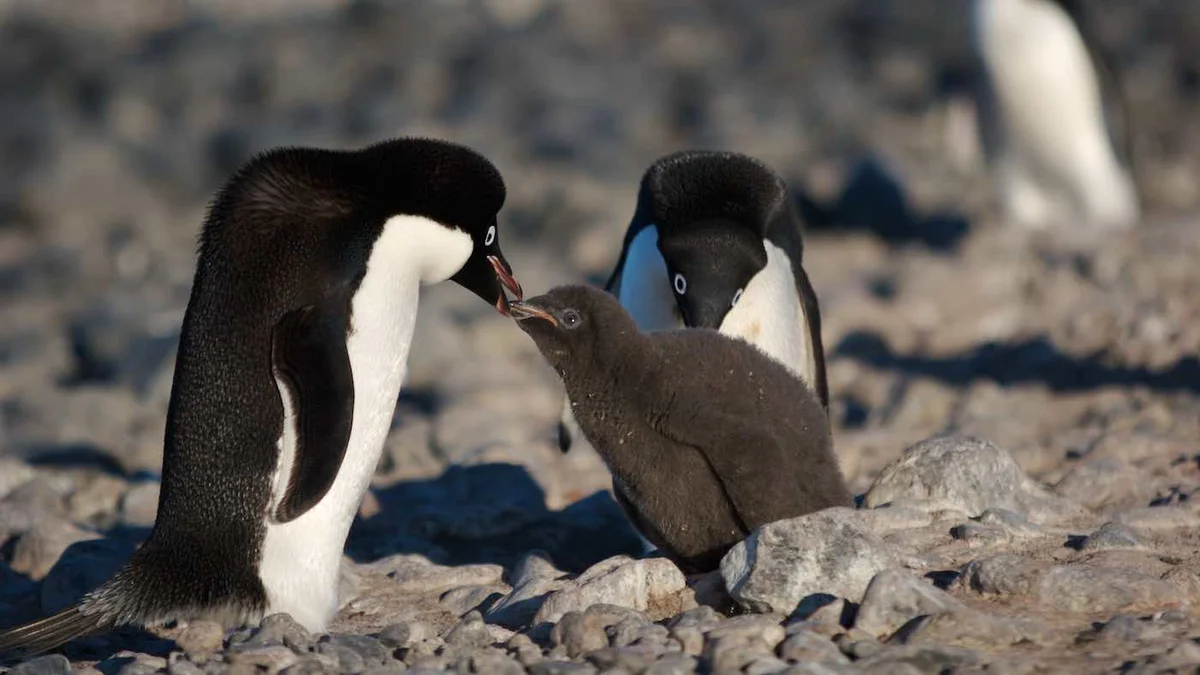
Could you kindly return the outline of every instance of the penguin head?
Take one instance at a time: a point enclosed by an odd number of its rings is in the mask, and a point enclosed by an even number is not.
[[[566,285],[554,288],[541,296],[511,303],[510,308],[511,315],[525,332],[530,335],[545,358],[564,379],[577,376],[592,367],[603,366],[607,362],[606,355],[621,351],[622,338],[639,335],[636,325],[615,297],[597,288],[579,285]]]
[[[791,217],[786,187],[781,178],[762,162],[738,153],[711,151],[688,151],[665,156],[652,165],[643,178],[633,227],[655,226],[658,246],[667,267],[668,279],[685,326],[718,329],[726,314],[736,305],[753,277],[767,265],[765,241],[768,229],[779,220]]]
[[[406,138],[382,142],[363,151],[364,188],[374,190],[377,197],[371,200],[380,208],[384,219],[399,215],[420,216],[450,230],[466,234],[471,240],[471,251],[466,261],[448,277],[507,315],[508,309],[507,290],[520,300],[523,292],[501,250],[497,215],[506,198],[506,188],[500,173],[488,159],[467,147],[441,140],[418,138]],[[432,250],[430,255],[438,255],[440,251]]]

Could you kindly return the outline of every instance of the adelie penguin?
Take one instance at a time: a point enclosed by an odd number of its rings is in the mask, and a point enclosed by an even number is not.
[[[451,279],[507,314],[506,290],[522,295],[498,244],[497,214],[506,197],[502,177],[487,159],[466,148],[436,140],[398,139],[354,151],[290,148],[268,151],[241,168],[216,195],[201,232],[197,270],[183,323],[167,419],[158,516],[150,535],[123,569],[76,605],[50,617],[0,634],[0,651],[42,652],[80,635],[122,625],[147,625],[204,618],[228,625],[252,623],[269,613],[287,612],[310,631],[323,630],[338,608],[339,567],[347,534],[378,461],[404,375],[417,312],[419,286]]]
[[[564,382],[581,429],[612,471],[615,496],[639,531],[687,572],[701,573],[716,569],[723,554],[759,525],[853,502],[832,451],[828,418],[814,392],[782,364],[741,339],[704,328],[643,332],[615,297],[596,288],[565,285],[538,297],[512,304],[511,312]]]
[[[1136,224],[1140,212],[1136,190],[1129,166],[1132,162],[1130,121],[1118,78],[1102,57],[1090,35],[1081,0],[973,0],[971,39],[981,72],[976,92],[977,117],[984,154],[993,171],[1005,219],[1031,229],[1069,226],[1076,222],[1099,229],[1124,229]],[[1106,118],[1106,100],[1113,114]]]
[[[745,339],[782,363],[813,389],[823,408],[829,407],[818,300],[802,264],[803,246],[799,221],[784,180],[760,161],[739,153],[712,151],[686,151],[662,157],[647,170],[642,179],[636,209],[625,236],[621,253],[605,287],[629,312],[640,329],[650,331],[686,327],[708,328]],[[559,427],[559,447],[566,453],[578,439],[569,397],[565,402]]]

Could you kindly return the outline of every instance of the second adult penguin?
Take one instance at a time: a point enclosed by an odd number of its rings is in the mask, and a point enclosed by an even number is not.
[[[828,418],[812,391],[787,368],[741,339],[702,329],[642,332],[616,298],[598,289],[567,285],[511,306],[513,315],[563,381],[582,430],[612,471],[615,495],[640,533],[690,573],[715,570],[725,552],[760,525],[852,502],[832,451]]]
[[[45,619],[0,634],[0,650],[43,651],[77,636],[125,624],[150,625],[172,620],[211,619],[229,626],[252,622],[269,613],[287,612],[311,632],[323,630],[338,608],[339,570],[347,534],[379,459],[403,378],[417,314],[419,285],[451,279],[507,314],[506,287],[519,297],[521,292],[499,248],[496,217],[506,195],[501,176],[489,161],[467,148],[436,140],[400,139],[349,152],[291,148],[270,151],[249,162],[219,192],[204,223],[196,272],[183,324],[167,417],[160,500],[153,530],[125,567],[77,605]]]
[[[642,178],[636,209],[625,236],[622,251],[605,289],[617,297],[643,331],[687,327],[708,328],[743,338],[783,364],[814,390],[822,406],[828,409],[829,398],[817,296],[802,265],[803,244],[799,221],[784,180],[759,160],[738,153],[714,151],[687,151],[665,156],[651,165]],[[559,431],[560,448],[567,452],[578,437],[568,400],[564,402]]]

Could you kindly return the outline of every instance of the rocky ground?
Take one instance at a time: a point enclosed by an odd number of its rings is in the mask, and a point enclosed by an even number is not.
[[[227,635],[204,623],[89,638],[58,654],[11,667],[13,675],[64,673],[378,672],[393,670],[499,673],[1195,672],[1200,663],[1200,369],[1200,124],[1199,6],[1188,0],[1124,0],[1095,8],[1096,30],[1124,76],[1136,122],[1135,151],[1147,216],[1136,231],[1081,243],[1018,233],[996,221],[990,185],[964,130],[958,97],[967,67],[963,2],[924,0],[719,3],[493,0],[404,3],[332,0],[178,3],[140,1],[0,0],[0,626],[31,619],[70,604],[124,561],[154,519],[163,425],[177,335],[193,272],[194,240],[208,195],[252,152],[281,143],[348,147],[403,133],[456,138],[493,158],[510,183],[502,223],[505,250],[528,292],[566,281],[603,279],[616,255],[642,169],[659,155],[688,146],[735,148],[767,160],[835,218],[812,217],[804,262],[820,295],[839,460],[861,505],[765,526],[728,555],[719,574],[688,579],[663,558],[635,559],[639,545],[607,491],[608,477],[594,454],[558,454],[553,435],[561,392],[525,336],[465,291],[448,285],[425,292],[409,376],[383,462],[347,545],[347,602],[327,636],[308,635],[285,616]]]

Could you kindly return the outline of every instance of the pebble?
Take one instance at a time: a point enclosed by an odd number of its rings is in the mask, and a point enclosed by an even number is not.
[[[221,625],[210,621],[192,621],[180,634],[175,640],[180,649],[189,654],[196,654],[212,652],[220,649],[223,644],[225,632]]]
[[[1144,472],[1119,459],[1111,458],[1101,458],[1082,462],[1065,475],[1053,488],[1056,493],[1086,507],[1094,509],[1118,506],[1130,506],[1147,501],[1152,494],[1152,483]]]
[[[446,634],[443,638],[448,649],[457,652],[470,651],[474,649],[489,646],[494,642],[480,612],[473,610],[466,615],[452,628]]]
[[[552,644],[565,647],[568,657],[576,658],[583,654],[606,647],[609,643],[604,627],[602,619],[598,616],[575,611],[570,611],[563,615],[550,632]]]
[[[12,569],[25,575],[34,580],[41,580],[47,575],[63,554],[71,545],[78,542],[99,539],[100,535],[95,532],[83,529],[66,520],[55,518],[45,518],[34,523],[32,528],[20,536],[16,541],[10,564]]]
[[[793,632],[779,645],[778,650],[779,657],[790,663],[795,663],[808,661],[842,663],[849,663],[849,660],[831,640],[813,631],[805,629]]]
[[[431,626],[419,621],[409,621],[389,625],[380,631],[378,637],[381,643],[393,648],[398,647],[405,648],[433,636],[434,632]]]
[[[1080,547],[1082,551],[1092,551],[1123,548],[1137,548],[1141,546],[1136,536],[1129,527],[1122,523],[1110,520],[1102,525],[1085,539]]]
[[[307,630],[286,613],[278,613],[264,617],[255,631],[246,641],[246,645],[259,645],[282,644],[299,653],[307,652],[312,644],[312,637]]]
[[[597,603],[617,605],[647,612],[650,618],[656,620],[672,616],[689,607],[688,587],[685,576],[672,562],[664,558],[633,560],[623,555],[598,563],[550,595],[541,606],[534,618],[534,623],[555,622],[568,611],[583,611]]]
[[[643,672],[656,661],[658,654],[654,649],[644,646],[636,646],[634,647],[610,647],[598,649],[587,653],[586,660],[602,672],[621,672],[638,673]]]
[[[264,669],[269,673],[274,674],[295,664],[299,659],[296,653],[281,644],[268,646],[238,647],[230,650],[227,657],[231,666],[248,665]],[[345,661],[340,659],[340,654],[334,654],[328,651],[321,652],[339,658],[340,673],[359,673],[363,670],[361,660],[353,661]]]
[[[52,654],[28,660],[13,667],[8,671],[7,675],[68,675],[71,671],[71,665],[66,657],[56,654]]]
[[[915,617],[965,609],[962,603],[947,593],[929,584],[916,579],[913,574],[898,570],[885,570],[875,576],[866,590],[855,620],[855,627],[877,637],[889,635]]]
[[[504,574],[504,568],[498,565],[483,564],[454,566],[445,566],[434,564],[422,555],[395,555],[370,564],[367,569],[375,573],[385,573],[395,584],[398,590],[415,593],[443,591],[458,587],[476,585],[490,585],[500,583]]]
[[[511,582],[513,591],[497,601],[486,613],[487,620],[513,629],[518,629],[531,623],[550,594],[567,586],[569,582],[561,578],[566,574],[559,570],[540,552],[531,552],[523,557],[515,566]]]
[[[979,438],[959,436],[942,436],[923,441],[905,450],[900,458],[885,468],[874,482],[864,498],[864,505],[870,508],[891,504],[929,511],[956,509],[976,518],[989,508],[1001,508],[1023,514],[1040,523],[1079,517],[1086,512],[1078,505],[1050,493],[1028,477],[1020,468],[1009,453],[992,443]]]
[[[337,644],[357,654],[362,660],[366,667],[389,664],[392,660],[391,651],[375,638],[365,635],[339,633],[330,635],[322,640]]]
[[[689,675],[697,670],[699,663],[697,659],[687,654],[676,653],[665,655],[644,671],[643,675]]]
[[[814,595],[842,597],[858,602],[874,574],[898,564],[895,554],[887,544],[863,525],[854,508],[834,507],[796,518],[769,523],[755,530],[747,539],[734,546],[721,561],[721,572],[732,598],[749,611],[761,613],[771,612],[788,615],[795,611],[804,599]]]
[[[522,675],[527,671],[521,663],[498,650],[493,649],[479,650],[470,657],[470,668],[471,672],[483,675]]]
[[[580,663],[565,661],[543,661],[527,667],[529,675],[589,675],[597,673],[597,669],[592,665],[587,663]]]
[[[461,616],[472,610],[486,611],[496,601],[512,590],[507,584],[492,584],[490,585],[475,585],[456,588],[443,593],[439,599],[439,603],[449,611]]]
[[[154,524],[156,517],[160,488],[158,482],[142,482],[134,485],[122,496],[119,509],[120,519],[126,525],[137,527],[148,527]]]
[[[341,643],[326,639],[323,639],[316,644],[316,653],[330,657],[337,664],[338,672],[344,675],[360,673],[365,669],[366,663],[363,657],[355,650]],[[276,649],[271,647],[263,647],[255,649]]]

